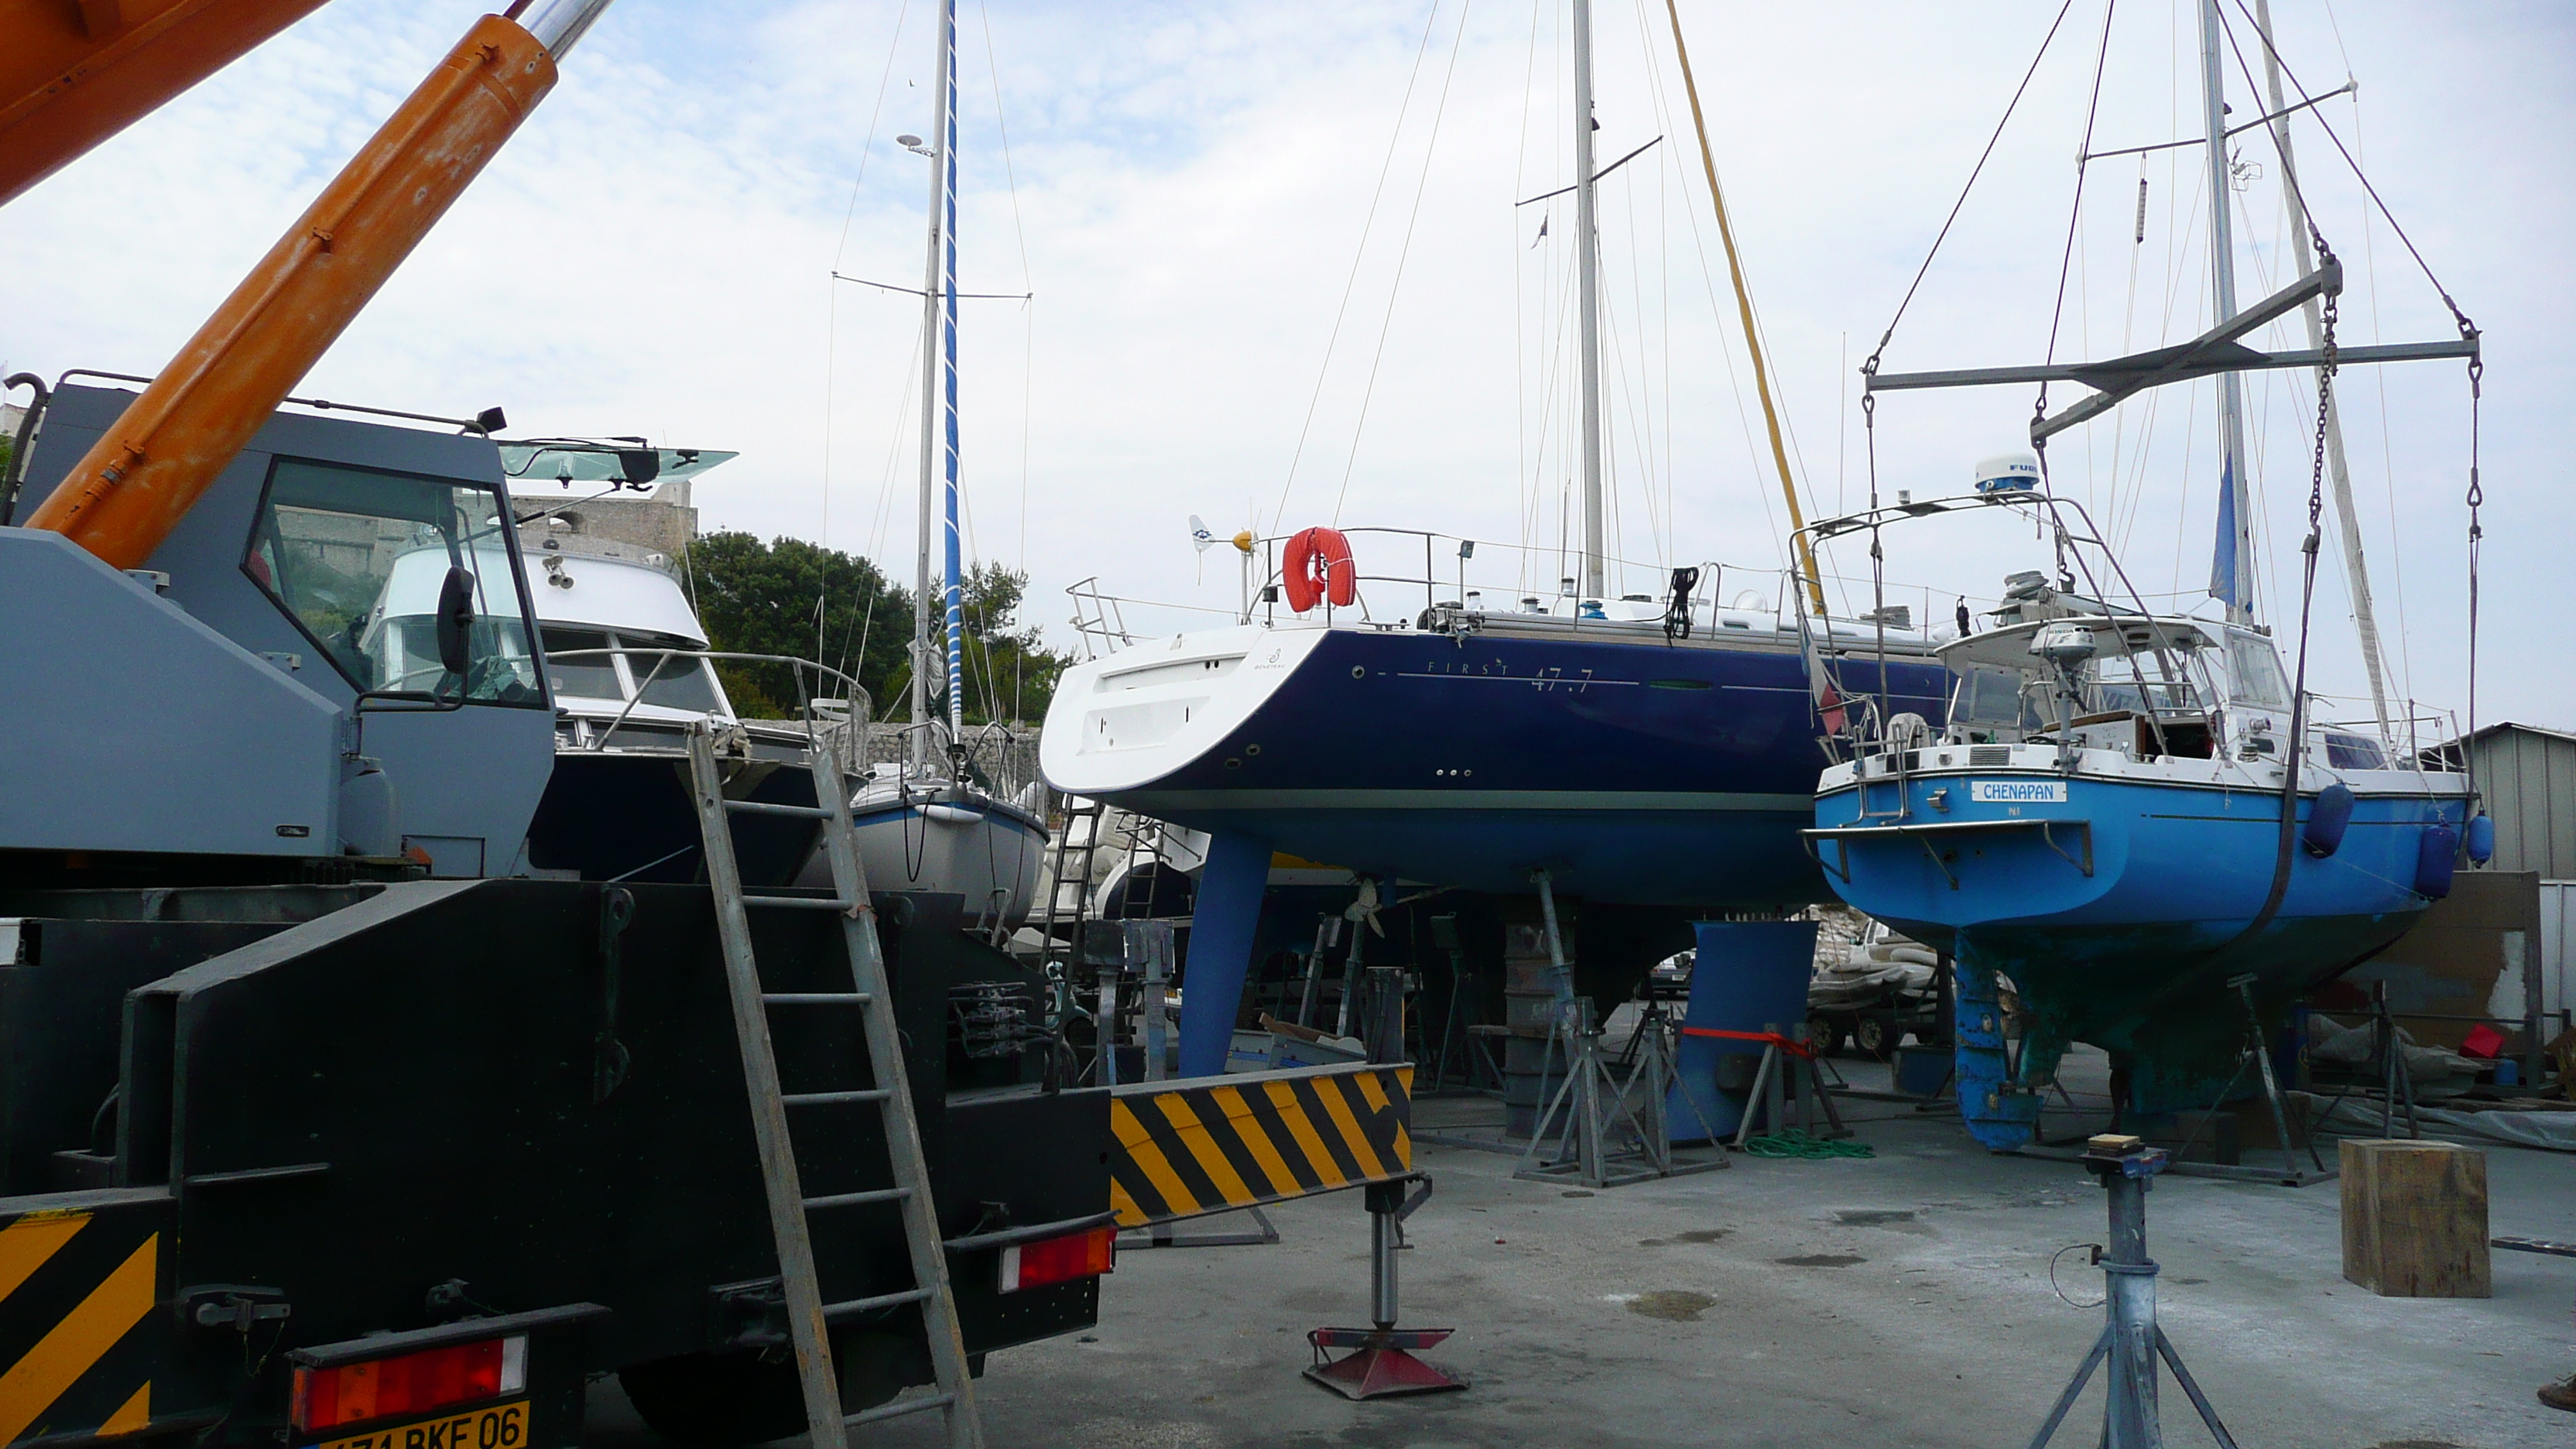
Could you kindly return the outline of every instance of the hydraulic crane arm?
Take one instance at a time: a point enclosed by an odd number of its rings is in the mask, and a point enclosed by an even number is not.
[[[26,526],[57,530],[116,568],[140,567],[504,143],[557,79],[556,62],[610,0],[551,0],[529,25],[487,14],[389,119],[36,511]]]
[[[0,0],[0,205],[6,202],[326,2],[322,0]]]

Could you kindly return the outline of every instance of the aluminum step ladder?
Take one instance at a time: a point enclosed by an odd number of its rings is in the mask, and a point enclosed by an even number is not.
[[[848,1428],[935,1409],[943,1413],[951,1449],[982,1449],[982,1436],[876,927],[849,809],[849,787],[829,750],[808,751],[818,807],[726,799],[712,732],[702,725],[689,734],[690,768],[731,1005],[737,1031],[812,1449],[846,1449]],[[890,1401],[855,1415],[843,1414],[828,1326],[832,1320],[910,1303],[919,1305],[936,1379],[936,1393]],[[818,1280],[811,1240],[811,1215],[881,1202],[900,1202],[915,1287],[841,1302],[826,1302]],[[894,1187],[817,1197],[804,1195],[789,1125],[791,1109],[846,1103],[872,1103],[882,1115]],[[773,993],[763,989],[753,951],[748,912],[750,908],[834,911],[840,915],[854,989],[838,993]],[[745,895],[733,849],[729,818],[735,812],[818,818],[835,885],[832,898]],[[769,1025],[770,1010],[854,1010],[861,1014],[874,1083],[837,1090],[783,1093]]]
[[[1046,905],[1039,927],[1049,953],[1055,951],[1055,928],[1069,918],[1063,899],[1068,884],[1074,890],[1069,915],[1071,934],[1064,947],[1067,972],[1079,966],[1089,914],[1092,876],[1109,807],[1099,798],[1067,797],[1065,826],[1061,837],[1055,842],[1053,868]],[[1078,809],[1072,802],[1081,799]]]

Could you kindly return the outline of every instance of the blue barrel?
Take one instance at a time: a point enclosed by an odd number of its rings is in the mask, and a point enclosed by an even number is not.
[[[1696,922],[1697,945],[1684,1026],[1757,1033],[1769,1027],[1794,1036],[1804,1023],[1818,931],[1816,922]],[[1747,1092],[1719,1088],[1719,1062],[1726,1056],[1760,1056],[1763,1043],[1683,1035],[1676,1053],[1676,1082],[1666,1104],[1670,1138],[1680,1143],[1731,1135],[1743,1121]]]

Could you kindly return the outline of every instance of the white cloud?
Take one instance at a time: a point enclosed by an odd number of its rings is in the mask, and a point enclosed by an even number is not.
[[[1202,588],[1184,519],[1293,525],[1328,518],[1349,467],[1341,520],[1516,540],[1553,513],[1565,411],[1540,406],[1561,329],[1542,270],[1563,260],[1570,209],[1533,251],[1538,208],[1510,204],[1565,179],[1560,7],[1479,0],[1469,14],[1382,361],[1367,385],[1458,10],[1442,7],[1284,517],[1273,517],[1426,17],[1420,1],[1329,6],[1004,4],[962,15],[965,286],[1004,293],[1034,284],[1037,303],[966,303],[966,447],[977,550],[1031,567],[1040,622],[1061,618],[1060,587],[1094,572],[1125,593],[1233,601],[1219,560]],[[824,529],[828,402],[831,543],[868,549],[908,575],[913,301],[828,280],[830,269],[908,286],[920,275],[922,166],[889,138],[927,128],[929,0],[799,0],[717,7],[623,0],[570,60],[557,92],[315,372],[305,392],[444,412],[504,403],[522,430],[631,433],[744,452],[700,492],[716,522],[811,537]],[[2576,320],[2561,276],[2576,139],[2553,113],[2576,58],[2565,16],[2549,8],[2283,4],[2284,50],[2312,88],[2360,76],[2361,98],[2324,108],[2488,340],[2485,716],[2576,722],[2551,576],[2576,528],[2552,428],[2575,373],[2557,342]],[[1871,349],[2055,7],[1726,7],[1685,5],[1715,144],[1809,481],[1825,505],[1858,503],[1865,472],[1849,371]],[[0,212],[0,349],[16,366],[151,369],[169,354],[477,12],[467,4],[342,0]],[[1624,551],[1775,567],[1778,508],[1700,267],[1719,267],[1659,4],[1600,8],[1603,159],[1666,133],[1603,192]],[[2078,6],[1887,354],[1890,369],[2034,361],[2044,348],[2100,11]],[[2385,619],[2419,698],[2462,702],[2465,385],[2449,363],[2347,374],[2347,423]],[[2190,150],[2149,163],[2149,244],[2130,242],[2138,162],[2097,162],[2060,357],[2117,351],[2135,258],[2134,346],[2187,336],[2202,315]],[[2097,500],[2125,476],[2128,566],[2149,591],[2204,577],[2212,473],[2206,389],[2157,401],[2157,452],[2114,465],[2110,424],[2052,450],[2060,484]],[[2441,338],[2448,316],[2313,127],[2300,153],[2330,239],[2353,269],[2346,340]],[[2122,6],[2095,141],[2137,145],[2193,132],[2191,6]],[[2027,419],[2027,390],[1892,397],[1879,412],[1883,485],[1946,492]],[[2270,598],[2289,582],[2305,481],[2302,399],[2279,377],[2258,383]],[[2029,542],[1953,531],[1898,538],[1892,578],[1988,592]],[[2320,680],[2358,691],[2338,569],[2320,583]],[[2277,269],[2277,165],[2252,134],[2246,236]],[[995,69],[1011,130],[1014,199],[993,123]],[[1638,463],[1640,397],[1652,413],[1652,468]],[[2243,296],[2275,279],[2249,261]]]

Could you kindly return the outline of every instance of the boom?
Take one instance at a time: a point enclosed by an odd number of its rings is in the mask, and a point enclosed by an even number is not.
[[[554,0],[528,28],[505,16],[485,15],[358,154],[27,521],[27,526],[59,531],[116,568],[140,567],[555,83],[557,54],[569,48],[608,0]]]
[[[8,201],[325,3],[321,0],[0,0],[0,205]]]

